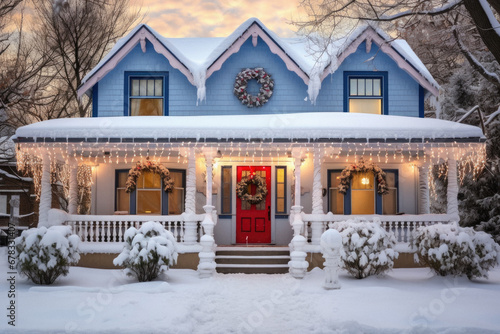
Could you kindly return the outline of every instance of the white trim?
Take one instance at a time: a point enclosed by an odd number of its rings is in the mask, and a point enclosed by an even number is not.
[[[133,50],[137,44],[146,39],[153,44],[154,50],[166,57],[171,66],[184,74],[191,84],[196,85],[192,74],[186,66],[180,62],[174,54],[168,49],[150,32],[146,26],[143,26],[114,54],[94,73],[78,88],[78,97],[79,99],[107,74],[117,66],[125,56]]]
[[[365,41],[371,41],[378,45],[381,50],[392,59],[393,59],[400,68],[406,72],[424,88],[435,96],[439,96],[439,88],[430,83],[425,77],[416,70],[410,62],[406,60],[390,45],[389,41],[383,39],[372,27],[367,27],[365,31],[358,36],[338,57],[336,63],[328,65],[324,70],[320,78],[322,82],[328,75],[333,74],[336,70],[344,61],[347,57],[356,52],[360,44]]]

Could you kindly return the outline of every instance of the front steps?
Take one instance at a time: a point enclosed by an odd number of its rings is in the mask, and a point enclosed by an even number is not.
[[[217,265],[216,272],[225,274],[234,273],[257,274],[277,274],[288,273],[288,263],[290,259],[289,247],[277,247],[273,246],[265,247],[260,246],[236,247],[217,247],[215,261]]]

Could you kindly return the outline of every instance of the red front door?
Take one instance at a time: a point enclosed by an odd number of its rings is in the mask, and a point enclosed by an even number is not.
[[[236,232],[236,243],[271,243],[271,221],[270,217],[271,211],[271,167],[253,166],[247,167],[239,166],[237,169],[237,182],[241,181],[242,177],[249,177],[254,175],[258,175],[266,180],[266,184],[268,192],[266,197],[259,204],[250,204],[248,201],[242,200],[237,196],[236,207],[236,219],[237,223]],[[254,195],[257,189],[254,184],[249,184],[249,194]]]

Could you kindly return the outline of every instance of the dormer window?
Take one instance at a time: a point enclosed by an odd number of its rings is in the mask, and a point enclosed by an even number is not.
[[[387,114],[387,72],[345,72],[344,88],[345,90],[345,107],[347,112],[354,113],[383,114]]]
[[[162,116],[168,114],[167,105],[168,72],[156,72],[142,73],[126,72],[125,78],[126,82],[126,92],[125,96],[126,100],[125,107],[125,115],[136,116]]]

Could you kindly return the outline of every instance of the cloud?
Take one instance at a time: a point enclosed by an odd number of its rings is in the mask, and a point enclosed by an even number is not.
[[[186,0],[182,2],[167,2],[163,0],[143,0],[143,9],[147,12],[146,23],[166,37],[223,37],[229,35],[244,21],[252,17],[257,17],[269,28],[282,37],[290,36],[295,28],[287,22],[299,12],[298,6],[299,0],[256,0],[252,1],[242,0]]]

